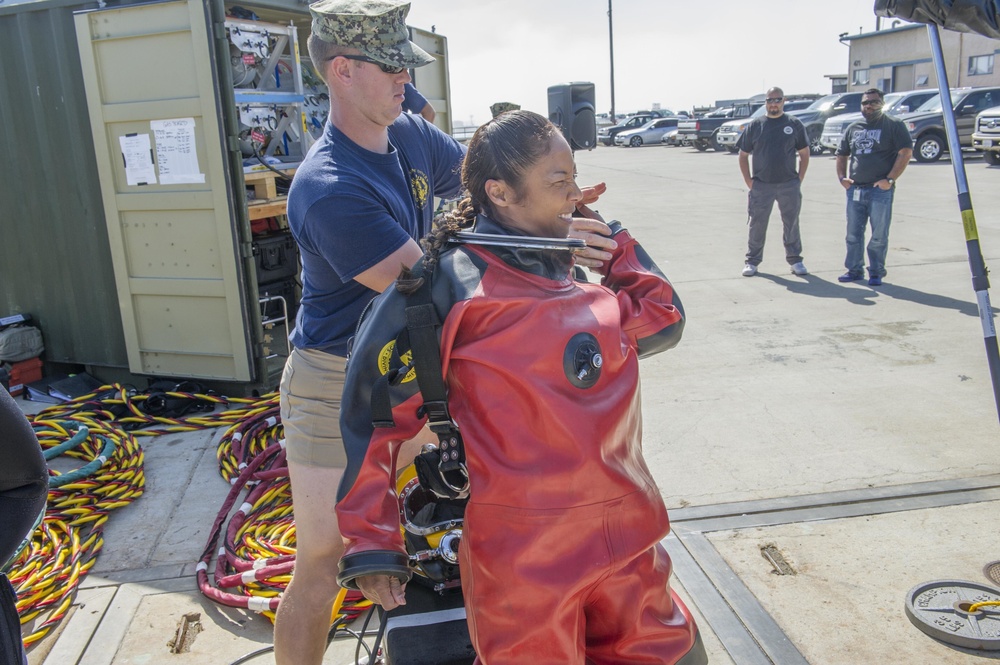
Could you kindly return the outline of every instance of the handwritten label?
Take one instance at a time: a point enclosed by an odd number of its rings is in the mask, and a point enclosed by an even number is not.
[[[196,124],[193,118],[174,119],[151,121],[150,125],[155,139],[157,164],[161,184],[205,183],[205,175],[199,170],[194,129]]]

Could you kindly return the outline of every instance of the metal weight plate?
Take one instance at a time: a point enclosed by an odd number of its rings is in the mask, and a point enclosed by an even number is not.
[[[982,584],[958,580],[938,580],[918,585],[909,591],[906,598],[905,611],[911,622],[925,634],[949,644],[974,650],[1000,650],[1000,606],[981,607],[971,614],[968,610],[973,604],[988,601],[1000,601],[1000,589]]]

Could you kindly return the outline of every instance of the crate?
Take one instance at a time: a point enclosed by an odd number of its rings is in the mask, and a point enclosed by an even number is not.
[[[296,277],[299,269],[298,251],[294,238],[288,232],[258,237],[252,241],[252,251],[254,258],[258,285],[270,284]]]
[[[16,396],[23,393],[26,385],[38,381],[42,380],[42,363],[41,359],[37,357],[18,362],[11,363],[7,372],[7,377],[3,382],[5,387],[12,396]]]

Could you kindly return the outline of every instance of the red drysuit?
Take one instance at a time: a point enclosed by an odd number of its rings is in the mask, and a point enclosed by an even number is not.
[[[686,608],[669,592],[670,559],[658,543],[670,530],[665,506],[642,457],[638,358],[673,347],[682,335],[683,311],[671,285],[631,236],[615,224],[617,245],[600,285],[572,280],[569,252],[461,245],[444,251],[433,274],[433,299],[441,319],[440,348],[450,411],[463,436],[471,488],[460,550],[460,566],[470,634],[481,662],[488,665],[661,664],[680,662],[695,644],[696,628]],[[347,544],[347,580],[353,565],[363,575],[365,553],[404,552],[393,473],[398,445],[416,434],[425,421],[416,413],[423,401],[411,373],[390,390],[394,427],[372,427],[372,385],[386,372],[386,358],[404,325],[405,298],[392,289],[378,299],[358,330],[348,368],[340,421],[350,460],[336,512]],[[476,232],[511,233],[481,215]]]

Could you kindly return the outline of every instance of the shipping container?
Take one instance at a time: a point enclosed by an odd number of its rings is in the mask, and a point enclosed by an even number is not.
[[[47,362],[79,364],[100,378],[178,377],[254,392],[275,388],[286,355],[289,324],[279,312],[295,312],[297,270],[282,266],[282,285],[264,274],[254,230],[266,220],[269,242],[285,228],[283,191],[289,175],[323,127],[328,96],[305,51],[310,24],[308,6],[295,0],[225,3],[220,0],[179,0],[151,3],[6,0],[0,7],[0,126],[7,154],[0,164],[4,209],[0,230],[0,316],[30,311],[44,332]],[[415,73],[415,84],[435,107],[438,127],[451,132],[446,39],[442,35],[412,27],[410,37],[438,59]]]

